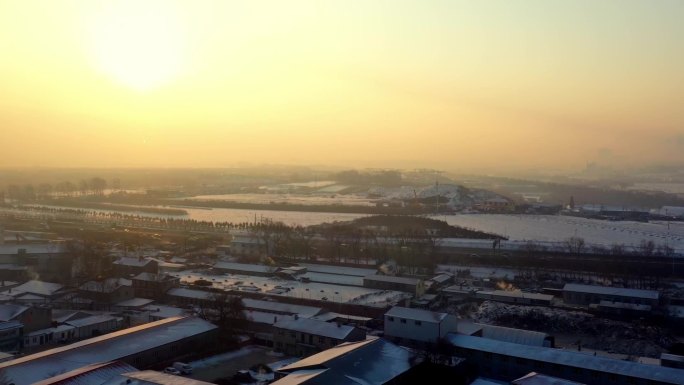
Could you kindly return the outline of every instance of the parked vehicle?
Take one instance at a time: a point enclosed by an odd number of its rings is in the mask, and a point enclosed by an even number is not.
[[[163,370],[164,373],[175,375],[181,375],[181,372],[175,368],[173,367],[168,367]]]
[[[193,370],[191,366],[189,364],[181,362],[174,362],[173,367],[177,370],[182,374],[187,375],[192,374]]]

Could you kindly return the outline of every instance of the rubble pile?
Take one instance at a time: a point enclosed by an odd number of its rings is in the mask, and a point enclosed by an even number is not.
[[[568,334],[577,335],[582,346],[586,348],[605,351],[611,353],[651,357],[657,357],[676,341],[673,335],[665,329],[640,322],[625,322],[596,317],[589,313],[544,307],[511,305],[493,302],[485,300],[471,316],[477,322],[538,331],[554,334]]]

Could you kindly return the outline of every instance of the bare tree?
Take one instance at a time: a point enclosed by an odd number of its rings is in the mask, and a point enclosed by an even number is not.
[[[566,238],[565,244],[566,248],[569,252],[569,253],[578,255],[582,253],[584,251],[586,244],[585,246],[585,241],[583,238],[574,236],[567,239]]]
[[[652,256],[654,253],[656,247],[655,243],[651,240],[641,240],[641,241],[638,248],[639,254],[643,256]]]

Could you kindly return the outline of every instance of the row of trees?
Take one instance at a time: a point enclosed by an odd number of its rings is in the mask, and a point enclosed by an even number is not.
[[[89,195],[103,195],[109,185],[113,189],[121,189],[121,181],[117,178],[112,180],[110,185],[104,178],[94,177],[93,178],[79,181],[78,184],[68,181],[63,181],[53,185],[48,183],[42,183],[35,186],[32,184],[19,185],[13,184],[7,186],[6,191],[6,198],[18,201],[32,201],[46,199],[55,196],[64,196],[69,197]]]

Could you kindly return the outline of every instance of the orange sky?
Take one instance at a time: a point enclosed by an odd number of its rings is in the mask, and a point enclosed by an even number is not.
[[[684,1],[608,1],[372,1],[111,1],[0,1],[0,166],[104,166],[223,167],[241,162],[340,165],[360,167],[432,167],[460,171],[501,171],[535,169],[579,170],[590,160],[615,165],[684,161]]]

